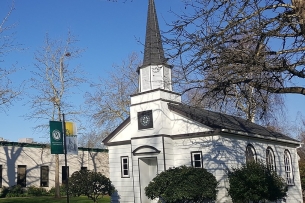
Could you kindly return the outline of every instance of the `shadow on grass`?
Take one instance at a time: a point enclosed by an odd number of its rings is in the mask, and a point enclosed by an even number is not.
[[[67,201],[66,197],[58,198],[51,197],[47,196],[49,197],[18,197],[4,198],[0,198],[0,203],[66,203]],[[85,196],[81,196],[79,197],[70,197],[70,203],[93,203],[93,200],[92,200]],[[98,202],[99,203],[110,203],[110,197],[106,196],[101,199],[99,197]]]

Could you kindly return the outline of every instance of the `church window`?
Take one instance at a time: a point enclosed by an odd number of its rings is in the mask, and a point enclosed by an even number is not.
[[[130,177],[129,172],[129,160],[128,156],[125,156],[121,157],[121,177],[123,178]]]
[[[252,144],[248,144],[246,148],[246,161],[247,163],[252,162],[254,161],[255,163],[256,159],[256,153],[255,149]]]
[[[284,163],[285,169],[286,179],[286,183],[289,185],[293,185],[294,183],[294,181],[292,171],[292,167],[291,158],[290,154],[288,150],[285,150],[284,155]]]
[[[275,165],[275,158],[273,150],[272,151],[271,147],[268,147],[266,151],[266,164],[269,170],[275,171],[276,170]]]
[[[202,168],[202,152],[200,151],[196,151],[198,152],[191,152],[191,157],[192,167],[197,168]]]

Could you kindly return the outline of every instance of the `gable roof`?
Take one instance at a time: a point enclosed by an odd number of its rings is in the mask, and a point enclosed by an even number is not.
[[[299,142],[299,141],[285,135],[271,130],[247,120],[238,117],[225,114],[211,111],[199,108],[188,106],[190,105],[180,104],[168,103],[168,107],[169,109],[186,117],[215,129],[232,131],[236,131],[240,133],[246,133],[252,135],[258,135],[262,136],[266,138],[270,138],[281,139],[289,141]]]

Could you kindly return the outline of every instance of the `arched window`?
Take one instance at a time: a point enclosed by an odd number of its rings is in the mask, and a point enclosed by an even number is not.
[[[246,148],[246,163],[253,162],[251,161],[256,161],[256,152],[254,147],[252,146],[254,145],[248,144]]]
[[[291,158],[290,154],[288,150],[285,150],[284,155],[284,163],[285,169],[286,179],[286,183],[289,185],[293,185],[294,183],[292,171],[292,167]]]
[[[266,164],[269,170],[275,171],[276,170],[275,163],[275,158],[274,153],[271,147],[268,147],[266,151]]]

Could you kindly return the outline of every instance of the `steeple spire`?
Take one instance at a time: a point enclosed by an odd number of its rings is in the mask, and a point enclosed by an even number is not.
[[[168,65],[166,60],[164,56],[164,51],[162,45],[161,36],[158,23],[154,1],[155,0],[149,0],[147,21],[146,30],[146,35],[144,53],[144,57],[143,64],[137,70],[139,77],[139,92],[144,92],[152,90],[162,89],[172,91],[171,70],[172,66]]]
[[[144,55],[143,66],[150,65],[159,65],[167,63],[164,56],[164,52],[162,44],[160,32],[158,22],[155,6],[154,0],[149,0],[148,11],[147,21],[146,30],[146,35],[145,44]]]

